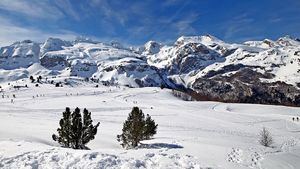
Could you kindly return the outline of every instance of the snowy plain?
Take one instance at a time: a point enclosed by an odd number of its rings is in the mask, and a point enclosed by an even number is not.
[[[236,104],[213,102],[188,102],[175,97],[171,94],[171,90],[152,87],[146,88],[132,88],[109,86],[111,87],[101,86],[95,89],[95,84],[80,82],[82,84],[60,87],[55,87],[51,84],[40,84],[38,88],[28,81],[19,80],[14,82],[1,84],[3,91],[0,98],[0,168],[10,169],[19,168],[147,168],[168,168],[173,169],[178,168],[243,169],[252,168],[275,169],[300,169],[300,122],[292,121],[292,117],[300,116],[300,108],[280,106],[249,104]],[[92,112],[94,123],[101,122],[96,138],[86,145],[92,150],[76,150],[64,148],[52,140],[51,135],[56,132],[65,107],[87,109]],[[152,140],[145,141],[138,149],[124,150],[117,141],[116,135],[121,133],[122,125],[134,105],[141,108],[145,114],[150,114],[158,125],[158,132]],[[275,141],[271,148],[262,147],[258,142],[258,135],[263,126],[269,129]],[[28,83],[28,88],[15,89],[10,85],[23,85]],[[11,104],[13,93],[16,97]]]

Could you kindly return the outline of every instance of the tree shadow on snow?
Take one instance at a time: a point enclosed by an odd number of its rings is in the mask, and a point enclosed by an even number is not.
[[[160,149],[164,148],[173,149],[178,149],[183,148],[183,146],[175,144],[161,143],[152,143],[150,144],[142,144],[138,146],[138,148],[147,149]]]

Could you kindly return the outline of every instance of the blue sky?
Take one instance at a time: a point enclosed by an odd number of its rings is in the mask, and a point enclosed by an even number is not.
[[[231,42],[242,42],[248,40],[260,40],[265,38],[276,39],[287,34],[296,37],[300,37],[300,0],[126,0],[20,0],[0,0],[0,45],[6,45],[18,40],[29,39],[42,42],[49,36],[70,40],[77,36],[84,36],[103,41],[110,41],[115,40],[125,44],[134,45],[140,45],[149,40],[154,40],[166,43],[173,43],[179,36],[186,35],[194,35],[211,34],[223,40]]]

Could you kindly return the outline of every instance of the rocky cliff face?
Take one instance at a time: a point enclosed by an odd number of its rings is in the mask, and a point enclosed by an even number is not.
[[[43,72],[45,76],[52,74],[67,76],[77,76],[85,78],[89,77],[106,84],[117,85],[124,85],[132,87],[159,86],[166,86],[177,89],[184,89],[191,92],[193,96],[201,100],[216,100],[228,102],[238,102],[295,105],[299,105],[300,69],[300,41],[289,37],[282,37],[275,41],[267,39],[260,41],[249,41],[242,44],[230,44],[210,35],[203,36],[181,37],[172,45],[164,45],[154,41],[149,41],[143,46],[136,49],[125,47],[116,41],[108,44],[81,38],[71,42],[55,38],[51,38],[40,44],[28,40],[16,43],[0,49],[0,76],[5,76],[9,74],[10,78],[1,77],[0,80],[10,80],[28,77],[32,71],[27,70],[32,64],[40,64],[44,71],[33,71],[37,74]]]

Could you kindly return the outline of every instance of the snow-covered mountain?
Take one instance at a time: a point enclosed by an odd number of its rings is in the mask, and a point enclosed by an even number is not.
[[[40,61],[39,60],[40,46],[38,43],[33,42],[29,40],[25,40],[21,42],[17,42],[9,46],[0,48],[0,68],[8,70],[15,69],[22,67],[28,67],[33,64]]]
[[[128,48],[117,42],[107,44],[81,38],[71,42],[55,38],[49,38],[43,43],[36,43],[29,40],[18,42],[0,49],[0,81],[10,81],[28,77],[32,75],[51,76],[55,75],[64,76],[77,76],[85,78],[91,78],[98,82],[116,85],[124,85],[132,87],[159,86],[163,85],[168,87],[185,89],[200,100],[214,100],[238,102],[273,103],[292,105],[300,105],[300,41],[287,36],[274,41],[267,39],[260,41],[249,41],[242,44],[230,44],[210,35],[203,36],[181,37],[172,45],[165,45],[151,40],[138,49]]]
[[[200,100],[215,100],[229,102],[243,102],[273,104],[300,105],[300,94],[299,90],[300,84],[300,42],[287,36],[280,38],[276,41],[272,41],[267,39],[262,41],[250,41],[243,44],[230,44],[222,41],[210,35],[205,36],[187,37],[181,37],[176,41],[174,45],[162,47],[159,53],[147,56],[149,64],[167,70],[168,74],[168,78],[177,84],[182,84],[186,88],[191,90],[191,94],[196,98]]]

